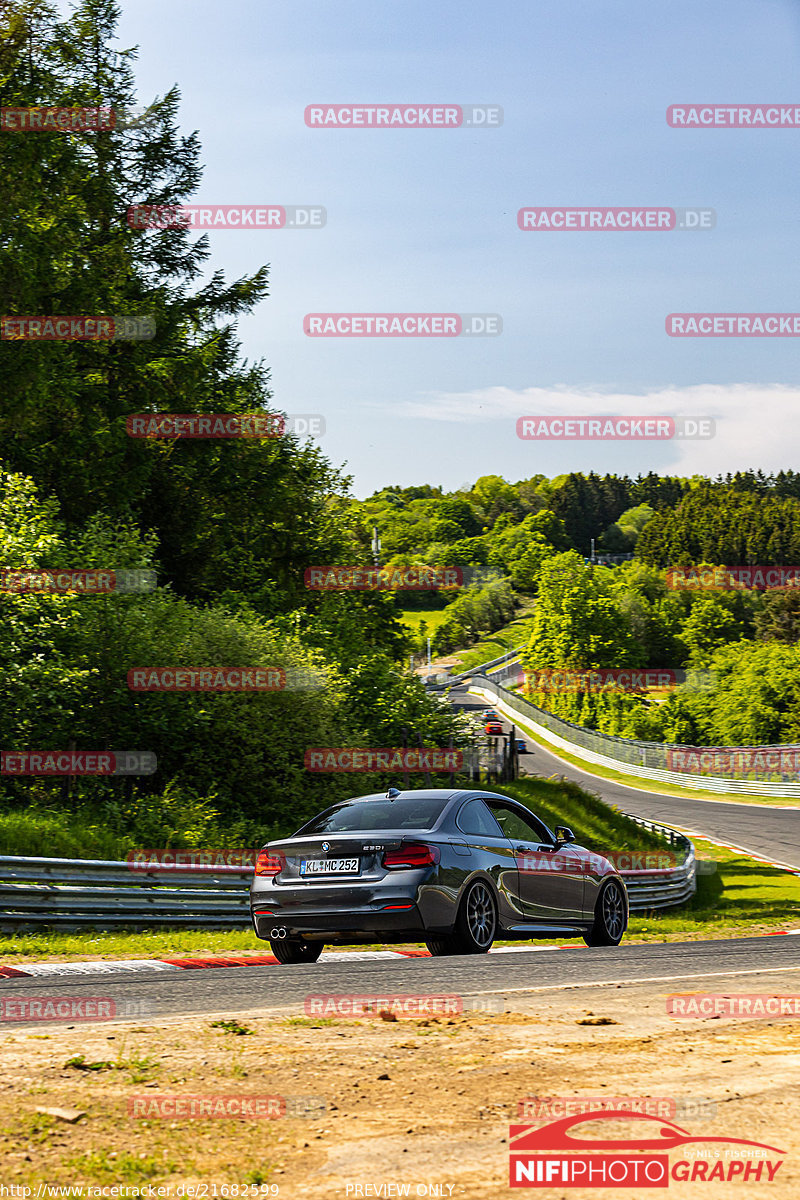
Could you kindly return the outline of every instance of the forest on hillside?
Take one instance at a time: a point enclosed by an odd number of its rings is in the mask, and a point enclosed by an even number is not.
[[[303,754],[308,746],[447,746],[461,737],[458,719],[431,699],[408,668],[406,636],[391,596],[373,592],[327,593],[307,589],[303,573],[311,564],[367,562],[367,538],[349,499],[349,482],[309,438],[136,439],[128,435],[126,419],[135,413],[276,413],[267,364],[243,359],[236,324],[268,295],[269,275],[265,265],[234,281],[207,271],[209,238],[181,227],[141,231],[126,220],[131,204],[184,204],[198,188],[202,172],[200,140],[180,133],[180,93],[173,87],[151,105],[144,120],[121,120],[102,132],[0,138],[0,293],[4,314],[121,314],[151,320],[154,336],[139,340],[34,340],[0,337],[0,568],[153,571],[158,586],[152,591],[95,595],[19,588],[5,575],[0,594],[0,745],[6,750],[147,749],[159,762],[155,775],[64,780],[2,777],[2,797],[11,807],[55,804],[156,846],[175,837],[240,844],[287,826],[352,790],[352,779],[306,773]],[[4,106],[103,106],[120,114],[138,112],[130,55],[113,49],[119,10],[112,0],[86,0],[66,19],[47,3],[0,10],[0,73]],[[132,692],[126,679],[131,668],[271,668],[316,681],[316,686],[268,694]]]

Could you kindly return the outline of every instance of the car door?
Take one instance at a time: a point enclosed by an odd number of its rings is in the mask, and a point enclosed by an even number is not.
[[[488,805],[495,819],[510,842],[517,859],[521,907],[528,920],[550,924],[571,925],[582,920],[584,915],[585,864],[578,851],[569,844],[554,845],[552,834],[532,813],[510,802],[489,801]]]
[[[500,900],[500,920],[502,924],[515,924],[525,919],[519,899],[519,874],[515,852],[510,842],[505,836],[483,800],[477,796],[465,801],[456,813],[455,824],[465,840],[461,845],[467,848],[470,860],[469,868],[483,870],[490,874],[496,885]]]

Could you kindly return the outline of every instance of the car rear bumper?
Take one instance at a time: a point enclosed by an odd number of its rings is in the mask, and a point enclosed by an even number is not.
[[[270,938],[272,928],[286,928],[286,936],[325,935],[331,940],[372,940],[399,940],[396,935],[407,933],[419,939],[431,922],[430,889],[423,885],[432,877],[432,869],[399,871],[381,880],[292,882],[279,884],[255,879],[251,890],[250,904],[255,933],[261,938]]]
[[[380,902],[372,906],[344,911],[295,905],[285,907],[254,900],[251,906],[251,914],[256,935],[263,939],[270,939],[273,930],[285,930],[277,936],[288,937],[314,935],[318,937],[324,935],[333,940],[374,940],[374,935],[423,934],[424,925],[417,905],[406,901]],[[403,907],[386,907],[392,904],[403,905]]]

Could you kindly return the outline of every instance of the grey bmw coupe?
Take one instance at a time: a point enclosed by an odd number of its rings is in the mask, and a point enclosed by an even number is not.
[[[279,963],[316,962],[325,944],[424,942],[432,955],[486,953],[495,939],[582,937],[589,946],[619,944],[627,927],[628,905],[625,883],[608,860],[576,844],[571,830],[558,825],[554,833],[525,806],[504,796],[478,790],[441,789],[400,791],[393,788],[386,793],[361,796],[338,803],[314,817],[289,838],[270,842],[258,855],[251,890],[251,910],[256,936],[268,940]]]

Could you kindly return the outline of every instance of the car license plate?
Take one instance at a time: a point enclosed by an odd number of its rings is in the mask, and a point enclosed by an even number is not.
[[[356,874],[359,870],[359,858],[318,859],[301,860],[301,875],[331,875]]]

